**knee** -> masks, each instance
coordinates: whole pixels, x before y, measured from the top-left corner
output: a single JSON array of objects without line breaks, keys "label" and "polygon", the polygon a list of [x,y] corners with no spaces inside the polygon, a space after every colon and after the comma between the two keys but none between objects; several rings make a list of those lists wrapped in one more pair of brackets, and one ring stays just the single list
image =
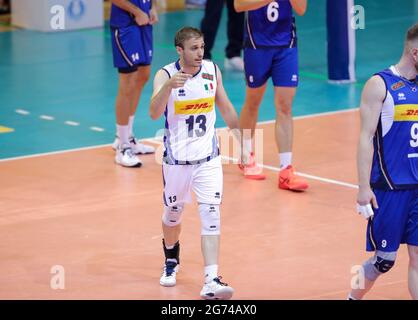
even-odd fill
[{"label": "knee", "polygon": [[261,100],[250,98],[251,99],[247,99],[245,102],[244,108],[250,113],[253,114],[257,114],[259,109],[260,103],[261,105]]},{"label": "knee", "polygon": [[180,224],[181,222],[182,214],[183,210],[183,206],[179,205],[175,205],[177,206],[167,207],[169,206],[164,206],[164,210],[162,218],[162,222],[167,226],[170,227],[174,227]]},{"label": "knee", "polygon": [[220,235],[220,212],[219,205],[205,204],[199,204],[199,211],[201,219],[201,235]]},{"label": "knee", "polygon": [[150,77],[150,70],[146,69],[140,69],[137,71],[136,84],[138,86],[143,86],[149,81]]},{"label": "knee", "polygon": [[279,98],[276,100],[276,104],[277,114],[280,116],[285,116],[289,117],[292,116],[292,100],[289,99]]},{"label": "knee", "polygon": [[370,259],[363,265],[365,273],[365,277],[370,280],[374,281],[382,274],[386,273],[392,269],[395,263],[396,259],[396,252],[383,252],[377,251],[374,256]]},{"label": "knee", "polygon": [[129,96],[127,97],[134,95],[136,87],[137,87],[137,83],[135,75],[132,74],[126,79],[122,82],[120,83],[119,88],[119,93],[123,95],[124,96]]},{"label": "knee", "polygon": [[411,266],[413,268],[417,270],[418,270],[418,246],[409,246],[408,250],[409,252],[409,263]]}]

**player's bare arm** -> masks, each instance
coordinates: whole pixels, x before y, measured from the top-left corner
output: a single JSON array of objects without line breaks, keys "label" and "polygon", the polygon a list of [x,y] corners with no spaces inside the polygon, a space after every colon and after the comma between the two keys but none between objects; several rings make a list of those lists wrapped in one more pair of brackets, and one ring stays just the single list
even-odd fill
[{"label": "player's bare arm", "polygon": [[227,95],[222,82],[222,75],[220,69],[216,65],[217,79],[217,87],[215,99],[216,104],[221,114],[227,125],[231,129],[239,129],[239,125],[238,116],[232,104]]},{"label": "player's bare arm", "polygon": [[191,78],[191,75],[181,71],[177,73],[170,79],[168,75],[165,71],[161,69],[156,74],[154,79],[153,90],[153,94],[151,100],[149,112],[152,119],[155,120],[159,118],[163,114],[172,89],[183,87],[186,81]]},{"label": "player's bare arm", "polygon": [[158,23],[159,21],[159,19],[157,9],[157,2],[158,1],[154,0],[152,2],[152,7],[150,13],[150,19],[149,23],[152,25]]},{"label": "player's bare arm", "polygon": [[360,139],[359,139],[357,159],[358,176],[359,190],[357,200],[358,204],[362,206],[370,204],[377,208],[377,202],[375,196],[370,187],[370,179],[374,148],[373,147],[373,140],[377,127],[385,96],[386,88],[383,80],[378,76],[374,76],[368,80],[363,90],[360,107],[361,123]]},{"label": "player's bare arm", "polygon": [[241,12],[259,9],[260,8],[274,1],[275,0],[234,0],[234,5],[235,9],[237,12]]},{"label": "player's bare arm", "polygon": [[[234,136],[240,143],[241,146],[242,142],[242,137],[239,125],[238,115],[237,115],[236,111],[228,97],[226,92],[223,86],[222,78],[222,74],[220,70],[216,64],[217,84],[217,89],[215,99],[216,104],[222,116],[228,127],[231,129]],[[241,161],[245,164],[249,163],[250,155],[250,150],[246,150],[245,147],[242,151],[242,157]]]},{"label": "player's bare arm", "polygon": [[141,26],[149,24],[150,22],[148,15],[144,12],[138,7],[136,6],[131,2],[127,0],[111,0],[113,4],[130,13],[135,16],[135,20],[137,24]]},{"label": "player's bare arm", "polygon": [[305,14],[307,7],[307,0],[290,0],[291,5],[293,9],[299,16],[303,16]]}]

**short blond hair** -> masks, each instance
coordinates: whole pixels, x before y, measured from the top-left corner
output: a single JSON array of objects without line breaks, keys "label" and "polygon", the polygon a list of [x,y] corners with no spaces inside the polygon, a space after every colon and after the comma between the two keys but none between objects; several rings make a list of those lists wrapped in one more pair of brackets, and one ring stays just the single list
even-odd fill
[{"label": "short blond hair", "polygon": [[176,47],[178,46],[184,49],[184,42],[192,38],[203,38],[204,36],[202,32],[198,29],[193,27],[187,26],[186,26],[177,31],[176,36],[175,34],[174,44]]},{"label": "short blond hair", "polygon": [[418,23],[416,23],[416,24],[410,27],[407,32],[406,37],[406,43],[414,41],[418,39]]}]

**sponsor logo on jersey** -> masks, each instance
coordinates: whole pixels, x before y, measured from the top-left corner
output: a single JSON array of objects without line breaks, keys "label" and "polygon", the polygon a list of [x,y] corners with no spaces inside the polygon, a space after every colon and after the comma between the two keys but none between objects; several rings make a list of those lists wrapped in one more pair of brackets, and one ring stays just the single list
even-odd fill
[{"label": "sponsor logo on jersey", "polygon": [[418,121],[418,104],[405,104],[403,105],[395,105],[395,113],[394,120],[397,121]]},{"label": "sponsor logo on jersey", "polygon": [[214,110],[215,98],[213,97],[209,97],[211,98],[205,98],[193,100],[177,101],[174,102],[175,112],[175,114],[193,114],[208,113]]},{"label": "sponsor logo on jersey", "polygon": [[178,96],[186,96],[185,90],[183,89],[179,89],[178,92]]},{"label": "sponsor logo on jersey", "polygon": [[405,85],[403,81],[399,81],[395,83],[391,86],[391,88],[394,92],[395,91],[400,89],[404,87],[405,87]]},{"label": "sponsor logo on jersey", "polygon": [[214,78],[212,74],[206,73],[202,73],[202,78],[208,80],[213,81]]}]

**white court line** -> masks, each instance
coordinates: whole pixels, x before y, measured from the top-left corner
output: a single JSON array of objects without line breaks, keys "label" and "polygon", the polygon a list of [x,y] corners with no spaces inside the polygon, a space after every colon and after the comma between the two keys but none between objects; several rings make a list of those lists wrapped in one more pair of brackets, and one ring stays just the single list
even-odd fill
[{"label": "white court line", "polygon": [[[30,155],[26,156],[13,157],[13,158],[0,159],[0,162],[10,161],[24,159],[59,154],[94,149],[109,146],[112,144],[105,144],[103,145],[99,145],[72,149],[60,151],[43,153]],[[297,174],[305,177],[311,179],[334,184],[351,188],[359,188],[355,185],[344,182],[315,176],[302,173],[297,173]],[[320,113],[304,116],[293,117],[295,120],[309,118],[331,115],[356,111],[359,109],[348,109],[336,111]],[[146,138],[140,140],[142,141],[147,141],[158,144],[162,144],[161,137],[154,137]],[[269,170],[278,171],[279,169],[275,167],[269,166],[262,166]],[[275,122],[274,121],[259,122],[258,124],[268,123]],[[226,127],[221,128],[217,128],[217,130],[222,129],[226,129]]]},{"label": "white court line", "polygon": [[[300,172],[295,172],[295,174],[310,179],[328,183],[342,186],[355,189],[358,189],[358,186],[353,184],[336,180],[321,177]],[[281,170],[277,167],[276,167],[268,165],[264,165],[258,164],[260,167],[277,172]],[[159,138],[155,138],[153,139],[144,139],[143,141],[151,142],[153,143],[160,144],[161,146],[162,143]],[[229,161],[233,161],[234,163],[238,163],[238,159],[227,156],[225,156],[221,155],[222,158]]]},{"label": "white court line", "polygon": [[[321,177],[303,173],[299,172],[295,172],[295,174],[306,178],[319,181],[338,185],[355,189],[358,189],[358,186],[356,185],[331,179]],[[277,167],[276,167],[268,165],[264,165],[258,164],[260,167],[274,171],[278,172],[281,170]],[[231,161],[237,162],[239,160],[234,158],[226,156],[220,156],[224,159]]]},{"label": "white court line", "polygon": [[51,116],[47,115],[41,115],[39,118],[43,120],[51,121],[56,119],[55,118]]},{"label": "white court line", "polygon": [[31,112],[21,109],[16,109],[15,112],[22,115],[29,115],[30,113]]},{"label": "white court line", "polygon": [[104,132],[105,130],[105,129],[98,127],[90,127],[90,130],[100,132]]},{"label": "white court line", "polygon": [[87,150],[95,149],[105,147],[109,147],[112,145],[110,144],[103,144],[101,145],[97,145],[86,147],[72,149],[56,151],[43,153],[35,154],[31,155],[14,157],[2,159],[0,159],[0,162],[4,162],[17,160],[33,158],[52,155],[62,154]]},{"label": "white court line", "polygon": [[80,123],[72,121],[65,121],[64,123],[71,126],[79,126],[80,124]]},{"label": "white court line", "polygon": [[[349,108],[351,109],[346,109],[334,111],[320,113],[305,115],[301,116],[297,116],[292,119],[296,120],[300,120],[304,119],[313,118],[321,116],[327,116],[345,113],[356,112],[354,111],[359,111],[359,108]],[[268,124],[275,123],[275,119],[271,120],[269,120],[257,122],[258,125],[263,124]]]}]

